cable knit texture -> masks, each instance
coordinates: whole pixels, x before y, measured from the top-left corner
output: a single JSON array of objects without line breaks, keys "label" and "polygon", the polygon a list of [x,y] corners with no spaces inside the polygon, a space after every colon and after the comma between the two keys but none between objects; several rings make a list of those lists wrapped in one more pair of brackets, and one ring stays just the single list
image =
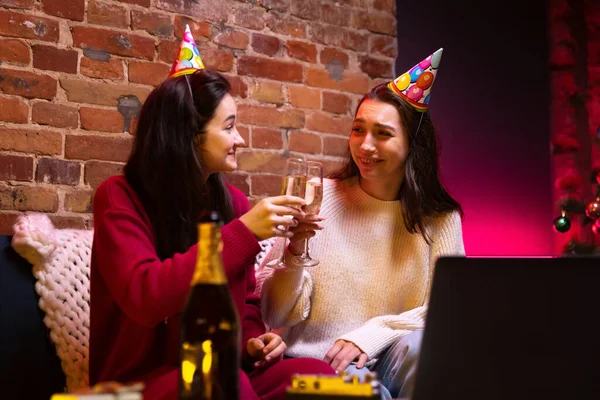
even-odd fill
[{"label": "cable knit texture", "polygon": [[[441,255],[465,255],[460,215],[456,212],[425,220],[425,228],[434,240],[429,246],[420,234],[410,234],[404,226],[400,201],[381,201],[363,192],[355,177],[342,181],[324,180],[324,200],[320,214],[325,217],[324,226],[309,243],[311,256],[321,261],[315,268],[294,268],[289,261],[291,254],[286,250],[287,271],[276,271],[262,266],[257,273],[257,291],[262,297],[263,315],[271,328],[285,327],[282,334],[288,346],[287,355],[294,357],[312,357],[322,359],[338,338],[353,342],[369,356],[369,363],[373,363],[386,348],[406,334],[424,327],[426,308],[435,262]],[[286,241],[279,238],[262,264],[280,255]]]},{"label": "cable knit texture", "polygon": [[19,217],[13,227],[14,231],[12,246],[18,254],[27,259],[33,266],[33,274],[36,279],[35,290],[40,297],[39,306],[45,313],[44,322],[50,331],[50,337],[54,344],[66,377],[67,388],[68,392],[88,386],[89,325],[90,277],[90,257],[93,231],[66,229],[55,229],[47,216],[42,214],[31,214]]}]

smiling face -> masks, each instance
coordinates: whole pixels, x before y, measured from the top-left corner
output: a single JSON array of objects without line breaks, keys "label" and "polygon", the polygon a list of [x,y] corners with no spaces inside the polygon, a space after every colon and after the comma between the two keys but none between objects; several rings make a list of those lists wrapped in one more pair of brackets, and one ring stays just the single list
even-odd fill
[{"label": "smiling face", "polygon": [[225,172],[237,169],[237,162],[235,153],[237,148],[245,146],[245,142],[238,132],[235,124],[236,120],[237,107],[231,95],[227,94],[223,98],[219,104],[212,119],[206,125],[201,151],[207,176],[216,172]]},{"label": "smiling face", "polygon": [[408,137],[398,111],[393,105],[375,100],[367,99],[359,106],[353,125],[349,145],[352,158],[360,170],[361,185],[366,192],[376,197],[386,200],[395,199],[404,178],[404,170],[409,148]]}]

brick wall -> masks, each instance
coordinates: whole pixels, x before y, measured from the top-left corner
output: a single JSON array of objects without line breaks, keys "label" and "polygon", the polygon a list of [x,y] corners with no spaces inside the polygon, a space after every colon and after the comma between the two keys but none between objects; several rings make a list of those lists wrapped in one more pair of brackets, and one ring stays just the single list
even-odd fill
[{"label": "brick wall", "polygon": [[190,25],[206,66],[222,72],[231,80],[239,109],[239,130],[250,148],[239,153],[240,171],[229,175],[230,181],[253,200],[277,193],[284,158],[293,152],[324,162],[327,172],[339,166],[346,148],[354,108],[358,99],[372,86],[393,76],[393,62],[396,55],[395,0],[194,0],[0,0],[0,233],[9,233],[17,214],[30,211],[48,213],[58,227],[88,228],[92,226],[91,203],[94,189],[107,177],[119,173],[129,152],[140,106],[152,88],[166,78],[185,25]]},{"label": "brick wall", "polygon": [[[600,169],[600,3],[596,0],[551,0],[550,5],[550,39],[552,80],[551,84],[552,96],[551,110],[552,114],[553,171],[554,179],[553,192],[556,216],[560,215],[561,206],[570,202],[586,204],[594,198],[594,187],[590,178],[592,171]],[[595,243],[600,246],[600,235],[593,235],[589,225],[583,223],[583,217],[576,217],[573,221],[571,230],[564,234],[556,234],[556,251],[561,252],[570,242],[584,244]]]}]

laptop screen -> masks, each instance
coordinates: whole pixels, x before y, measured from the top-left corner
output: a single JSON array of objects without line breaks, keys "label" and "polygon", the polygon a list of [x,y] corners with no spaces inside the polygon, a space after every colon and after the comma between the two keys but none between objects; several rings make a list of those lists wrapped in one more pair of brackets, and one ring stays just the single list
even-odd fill
[{"label": "laptop screen", "polygon": [[416,376],[413,400],[433,400],[458,399],[462,400],[525,399],[600,399],[600,258],[478,258],[449,257],[438,260],[434,275],[420,358]]}]

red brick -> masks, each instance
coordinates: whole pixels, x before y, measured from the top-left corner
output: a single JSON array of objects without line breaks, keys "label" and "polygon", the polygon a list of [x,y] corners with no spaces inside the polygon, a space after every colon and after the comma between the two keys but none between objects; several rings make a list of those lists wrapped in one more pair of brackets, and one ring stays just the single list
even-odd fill
[{"label": "red brick", "polygon": [[342,160],[337,160],[339,161],[320,159],[310,159],[310,161],[316,161],[320,162],[323,166],[323,176],[328,176],[334,172],[335,172],[339,171],[346,161]]},{"label": "red brick", "polygon": [[83,21],[85,9],[85,0],[41,0],[43,11],[47,14],[67,19],[78,21]]},{"label": "red brick", "polygon": [[289,40],[286,42],[286,46],[287,54],[291,57],[296,58],[304,61],[312,63],[316,63],[317,59],[317,51],[316,46],[310,43],[293,40]]},{"label": "red brick", "polygon": [[204,49],[201,56],[206,67],[212,69],[223,72],[227,72],[233,70],[233,63],[234,57],[232,51],[225,49],[214,49]]},{"label": "red brick", "polygon": [[385,11],[389,12],[390,14],[395,15],[396,10],[395,5],[395,1],[393,0],[374,0],[374,2],[373,7],[378,10]]},{"label": "red brick", "polygon": [[72,159],[86,160],[95,159],[101,160],[123,162],[127,160],[131,149],[132,137],[118,136],[75,135],[66,135],[65,148],[65,158]]},{"label": "red brick", "polygon": [[92,206],[92,197],[93,191],[87,190],[73,190],[73,191],[65,193],[64,203],[64,207],[65,211],[75,212],[80,213],[90,213],[93,211]]},{"label": "red brick", "polygon": [[155,7],[161,9],[208,20],[223,23],[227,21],[230,10],[230,6],[229,2],[209,0],[196,0],[192,1],[188,0],[156,0]]},{"label": "red brick", "polygon": [[327,70],[313,69],[308,69],[306,76],[306,82],[309,86],[318,87],[360,94],[365,94],[368,90],[369,82],[367,77],[361,74],[344,71],[340,76],[335,76],[334,74],[330,74]]},{"label": "red brick", "polygon": [[238,156],[238,163],[240,171],[253,172],[267,172],[281,174],[284,168],[286,157],[278,152],[269,152],[253,150],[254,151],[249,151],[241,152]]},{"label": "red brick", "polygon": [[329,24],[341,26],[348,26],[348,25],[352,18],[352,13],[350,9],[345,5],[333,4],[322,4],[322,19],[321,21]]},{"label": "red brick", "polygon": [[284,98],[281,85],[279,84],[267,82],[256,82],[253,88],[252,93],[252,98],[264,102],[278,104],[283,104],[285,99]]},{"label": "red brick", "polygon": [[251,175],[251,194],[257,196],[276,196],[280,194],[282,183],[282,179],[280,175]]},{"label": "red brick", "polygon": [[25,9],[30,8],[34,5],[35,1],[36,0],[3,0],[1,4],[4,7]]},{"label": "red brick", "polygon": [[85,49],[105,50],[110,53],[125,56],[150,59],[151,61],[154,57],[155,49],[155,44],[154,39],[140,36],[102,29],[93,28],[85,26],[76,26],[72,28],[73,42],[73,46]]},{"label": "red brick", "polygon": [[0,234],[7,235],[14,235],[13,226],[17,220],[18,216],[23,213],[6,212],[0,211]]},{"label": "red brick", "polygon": [[4,128],[0,127],[0,150],[12,151],[48,155],[59,155],[62,151],[62,136],[59,132],[36,129],[22,129]]},{"label": "red brick", "polygon": [[117,80],[120,80],[124,78],[123,62],[119,59],[111,58],[107,61],[92,60],[92,59],[86,57],[82,57],[80,63],[80,72],[82,75],[94,78]]},{"label": "red brick", "polygon": [[321,138],[319,135],[310,133],[302,132],[289,132],[289,150],[292,151],[313,154],[318,154],[322,152]]},{"label": "red brick", "polygon": [[297,38],[306,38],[306,25],[304,22],[296,21],[292,21],[281,19],[271,14],[267,20],[267,24],[271,31],[279,34],[296,37]]},{"label": "red brick", "polygon": [[242,98],[247,98],[248,87],[242,78],[236,75],[225,75],[231,86],[231,92],[232,96],[236,96]]},{"label": "red brick", "polygon": [[58,208],[58,196],[55,188],[38,187],[30,186],[9,186],[0,184],[0,209],[7,210],[56,212]]},{"label": "red brick", "polygon": [[73,74],[77,73],[78,55],[77,51],[60,49],[53,46],[39,45],[32,45],[33,57],[33,67],[35,68],[60,72],[64,72]]},{"label": "red brick", "polygon": [[111,176],[121,175],[124,164],[118,163],[113,163],[98,161],[87,161],[85,165],[85,183],[91,186],[94,190],[106,179]]},{"label": "red brick", "polygon": [[169,63],[173,63],[173,62],[177,56],[180,44],[180,40],[164,40],[164,39],[159,42],[158,47],[158,60],[164,62]]},{"label": "red brick", "polygon": [[365,29],[375,33],[380,33],[390,35],[396,35],[396,19],[394,16],[387,13],[377,13],[372,12],[368,13],[356,13],[356,27],[360,29]]},{"label": "red brick", "polygon": [[0,39],[0,61],[3,63],[7,62],[10,63],[23,64],[27,65],[30,61],[30,53],[29,46],[24,42],[20,40],[14,39]]},{"label": "red brick", "polygon": [[321,0],[303,0],[301,1],[296,1],[292,2],[291,13],[295,16],[304,19],[317,21],[321,19]]},{"label": "red brick", "polygon": [[57,89],[56,80],[48,75],[40,74],[19,70],[11,70],[2,68],[0,71],[0,92],[6,94],[17,95],[28,98],[36,98],[51,99],[56,96]]},{"label": "red brick", "polygon": [[282,134],[280,129],[267,128],[261,127],[252,127],[252,148],[279,149],[283,149],[283,143]]},{"label": "red brick", "polygon": [[189,25],[191,31],[193,36],[197,42],[200,37],[211,38],[212,36],[212,25],[205,21],[198,21],[189,17],[176,15],[174,21],[174,28],[175,26],[174,35],[178,38],[182,38],[185,30],[186,25]]},{"label": "red brick", "polygon": [[339,93],[327,92],[323,92],[323,105],[322,110],[330,112],[340,114],[345,114],[350,111],[351,103],[351,99],[347,95]]},{"label": "red brick", "polygon": [[0,96],[0,121],[3,121],[17,123],[28,123],[28,116],[29,106],[21,99],[16,97],[14,98]]},{"label": "red brick", "polygon": [[80,181],[81,170],[80,165],[78,162],[64,160],[53,158],[42,158],[38,160],[36,175],[36,181],[38,182],[63,185],[78,185]]},{"label": "red brick", "polygon": [[248,197],[250,191],[248,181],[248,174],[243,173],[239,173],[226,173],[224,174],[226,182],[240,190]]},{"label": "red brick", "polygon": [[77,216],[67,216],[52,214],[48,216],[51,221],[53,226],[57,229],[76,229],[81,230],[88,229],[90,222],[88,218],[81,217]]},{"label": "red brick", "polygon": [[142,84],[156,86],[164,81],[169,76],[170,66],[160,63],[141,62],[131,61],[129,63],[129,81]]},{"label": "red brick", "polygon": [[91,24],[95,24],[123,28],[128,28],[129,24],[128,19],[128,12],[125,7],[113,4],[109,4],[98,1],[89,1],[87,8],[87,22]]},{"label": "red brick", "polygon": [[117,106],[119,98],[126,96],[136,96],[142,104],[152,89],[127,85],[121,85],[96,82],[92,82],[74,79],[60,79],[60,86],[65,90],[69,101],[79,103],[85,103],[112,106]]},{"label": "red brick", "polygon": [[149,33],[156,36],[163,36],[168,37],[172,36],[174,31],[172,18],[168,15],[153,12],[149,12],[138,10],[131,10],[131,21],[132,29],[136,30],[140,29],[145,30]]},{"label": "red brick", "polygon": [[238,74],[266,78],[275,80],[297,82],[301,82],[303,74],[302,67],[299,63],[280,61],[243,55],[238,60]]},{"label": "red brick", "polygon": [[306,123],[306,129],[321,132],[338,134],[348,136],[350,135],[352,126],[353,118],[332,116],[324,113],[315,112],[307,116]]},{"label": "red brick", "polygon": [[241,123],[253,125],[273,126],[283,128],[300,128],[304,127],[305,119],[304,112],[292,109],[284,109],[284,110],[271,107],[256,106],[241,104],[238,108],[238,117]]},{"label": "red brick", "polygon": [[323,152],[325,155],[336,156],[342,157],[347,155],[348,151],[348,139],[346,138],[335,137],[329,136],[324,136],[323,139]]},{"label": "red brick", "polygon": [[278,38],[272,36],[256,33],[252,34],[252,46],[253,50],[259,53],[264,54],[269,56],[273,56],[279,52],[280,46],[280,42]]},{"label": "red brick", "polygon": [[315,42],[327,45],[344,48],[350,50],[358,52],[366,52],[368,48],[368,35],[359,33],[354,30],[329,25],[311,24],[310,27],[311,36]]},{"label": "red brick", "polygon": [[370,50],[369,50],[371,54],[377,54],[393,58],[397,56],[397,43],[395,37],[387,36],[378,36],[372,35],[370,38]]},{"label": "red brick", "polygon": [[261,0],[261,5],[268,10],[273,10],[283,12],[285,12],[289,10],[291,0]]},{"label": "red brick", "polygon": [[293,86],[288,86],[289,101],[294,107],[316,109],[321,109],[321,98],[319,90],[310,88],[305,86]]},{"label": "red brick", "polygon": [[33,104],[32,111],[32,121],[39,124],[63,128],[77,128],[78,124],[78,118],[77,109],[63,105],[46,102],[37,102]]},{"label": "red brick", "polygon": [[349,58],[348,54],[335,48],[323,48],[320,53],[320,63],[324,65],[332,64],[333,63],[341,66],[345,69],[348,65]]},{"label": "red brick", "polygon": [[238,8],[233,11],[234,23],[239,26],[249,29],[253,30],[262,31],[265,26],[265,10],[258,8],[253,8],[249,9],[246,7]]},{"label": "red brick", "polygon": [[226,27],[223,31],[214,37],[213,41],[218,44],[232,48],[237,49],[247,49],[249,41],[248,35],[242,32],[231,29],[233,28]]},{"label": "red brick", "polygon": [[249,127],[241,125],[242,124],[236,124],[236,129],[237,127],[238,132],[243,139],[245,143],[246,146],[249,146],[250,142],[250,131]]},{"label": "red brick", "polygon": [[0,35],[5,36],[27,39],[32,39],[53,42],[57,42],[59,38],[59,22],[49,19],[30,15],[22,14],[16,12],[0,10]]},{"label": "red brick", "polygon": [[0,154],[0,180],[6,180],[29,181],[33,179],[33,157],[20,156],[5,154]]},{"label": "red brick", "polygon": [[86,107],[81,107],[79,111],[81,123],[81,128],[87,130],[119,133],[124,131],[124,117],[119,111]]},{"label": "red brick", "polygon": [[133,4],[145,7],[150,7],[151,3],[151,0],[116,0],[123,3]]},{"label": "red brick", "polygon": [[360,58],[360,69],[371,77],[379,77],[392,78],[392,62],[388,60],[384,60],[372,58],[373,57],[364,56]]}]

